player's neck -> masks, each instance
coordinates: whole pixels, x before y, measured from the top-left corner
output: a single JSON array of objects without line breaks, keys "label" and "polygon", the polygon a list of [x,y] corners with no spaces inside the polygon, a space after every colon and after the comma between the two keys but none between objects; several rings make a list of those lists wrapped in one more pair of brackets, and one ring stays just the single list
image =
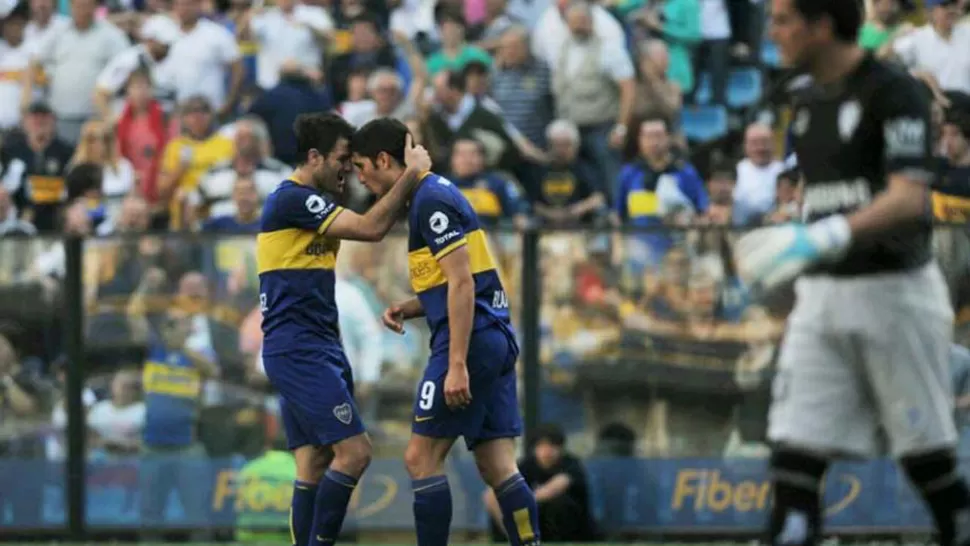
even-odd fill
[{"label": "player's neck", "polygon": [[289,179],[299,184],[308,186],[310,185],[308,181],[312,179],[311,175],[305,167],[299,167],[290,175]]},{"label": "player's neck", "polygon": [[845,44],[839,43],[831,46],[828,51],[822,52],[818,57],[818,62],[811,67],[811,74],[815,82],[819,84],[829,84],[843,79],[854,71],[865,57],[865,52],[853,44]]}]

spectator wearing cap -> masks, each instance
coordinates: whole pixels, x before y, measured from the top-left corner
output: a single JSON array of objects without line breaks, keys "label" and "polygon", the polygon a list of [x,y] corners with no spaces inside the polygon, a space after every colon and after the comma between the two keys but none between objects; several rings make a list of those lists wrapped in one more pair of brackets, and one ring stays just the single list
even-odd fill
[{"label": "spectator wearing cap", "polygon": [[182,103],[193,97],[203,96],[220,119],[227,117],[234,109],[239,100],[243,80],[245,75],[240,50],[233,34],[219,24],[202,17],[200,0],[174,0],[172,14],[183,35],[170,49],[168,64],[178,103]]},{"label": "spectator wearing cap", "polygon": [[292,128],[297,116],[306,113],[331,110],[333,104],[326,89],[318,89],[314,83],[313,76],[294,62],[287,62],[281,69],[281,79],[275,87],[260,96],[250,107],[250,114],[259,118],[267,125],[272,147],[278,159],[287,164],[294,165],[300,160],[297,153],[296,137]]},{"label": "spectator wearing cap", "polygon": [[257,82],[260,88],[267,90],[274,88],[280,81],[281,70],[285,62],[294,61],[296,65],[315,74],[322,74],[323,46],[334,28],[334,22],[324,8],[295,0],[276,0],[275,6],[266,9],[256,8],[248,10],[236,32],[241,40],[253,38],[260,48],[257,57]]},{"label": "spectator wearing cap", "polygon": [[912,25],[903,22],[903,17],[912,7],[908,0],[873,0],[872,9],[868,11],[868,19],[860,30],[858,44],[864,50],[875,52],[881,56],[885,56],[892,50],[887,50],[887,45],[890,49],[894,39],[907,33],[913,29]]},{"label": "spectator wearing cap", "polygon": [[379,68],[398,69],[399,62],[393,47],[383,38],[377,19],[369,15],[362,15],[353,20],[351,26],[352,42],[350,51],[334,58],[330,67],[330,83],[333,100],[338,104],[346,100],[348,95],[347,82],[348,78],[353,71],[361,71],[369,73]]},{"label": "spectator wearing cap", "polygon": [[549,145],[548,162],[539,181],[530,192],[530,197],[536,216],[547,224],[560,226],[590,225],[606,213],[606,199],[604,194],[598,190],[586,165],[580,162],[578,156],[580,141],[579,129],[574,124],[566,120],[556,120],[546,129],[546,139]]},{"label": "spectator wearing cap", "polygon": [[182,135],[169,142],[164,150],[158,184],[158,206],[155,213],[159,215],[169,214],[171,228],[180,229],[187,227],[184,222],[189,193],[196,190],[203,175],[217,164],[229,160],[233,157],[234,147],[233,141],[214,132],[214,118],[212,108],[206,98],[200,96],[185,101],[181,107]]},{"label": "spectator wearing cap", "polygon": [[615,194],[614,184],[620,169],[621,158],[618,150],[622,147],[631,118],[635,91],[634,69],[629,55],[624,48],[615,46],[597,37],[593,31],[592,7],[581,0],[571,3],[566,12],[570,35],[564,43],[556,64],[551,66],[557,117],[571,121],[579,127],[582,141],[581,156],[590,163],[598,178],[605,182],[601,190],[610,197]]},{"label": "spectator wearing cap", "polygon": [[[587,475],[582,461],[566,449],[566,438],[562,430],[556,425],[544,425],[538,429],[528,453],[518,464],[522,476],[535,493],[536,500],[539,505],[539,530],[544,542],[588,542],[596,539],[595,525],[590,505],[590,493]],[[506,538],[502,514],[493,490],[487,489],[484,498],[486,507],[491,517],[493,541],[505,542]]]},{"label": "spectator wearing cap", "polygon": [[[549,5],[541,15],[532,31],[532,50],[535,57],[541,60],[551,67],[558,66],[561,53],[570,36],[570,32],[566,22],[566,10],[574,0],[556,0],[553,4]],[[623,27],[607,9],[596,3],[588,4],[591,17],[591,35],[599,39],[604,46],[611,50],[624,49],[626,45],[626,39]]]},{"label": "spectator wearing cap", "polygon": [[[41,44],[35,52],[32,68],[36,73],[43,70],[47,77],[49,84],[47,92],[50,105],[57,115],[57,134],[68,143],[77,143],[84,122],[96,115],[95,92],[98,77],[114,56],[128,47],[129,43],[124,33],[109,22],[95,19],[96,0],[71,0],[71,24]],[[24,95],[24,100],[31,100],[30,96]]]},{"label": "spectator wearing cap", "polygon": [[436,9],[436,21],[441,39],[441,49],[429,57],[427,61],[427,70],[429,75],[433,76],[444,70],[459,71],[463,70],[466,64],[475,60],[491,65],[492,59],[485,50],[467,43],[466,38],[467,25],[461,12],[446,4],[440,4]]},{"label": "spectator wearing cap", "polygon": [[30,79],[34,74],[29,71],[31,50],[24,38],[24,32],[27,19],[27,14],[24,3],[20,3],[0,21],[0,35],[4,39],[0,44],[0,132],[6,132],[18,126],[22,117],[23,93],[29,94],[32,100],[40,97],[42,81]]},{"label": "spectator wearing cap", "polygon": [[27,0],[30,18],[25,30],[25,42],[31,47],[37,47],[68,28],[71,24],[71,18],[56,11],[56,0]]},{"label": "spectator wearing cap", "polygon": [[64,178],[68,164],[73,154],[73,148],[56,134],[55,118],[52,109],[44,102],[34,102],[27,110],[23,126],[25,133],[9,136],[0,148],[0,164],[3,174],[3,182],[10,191],[20,219],[31,223],[40,231],[51,231],[56,229],[59,212],[67,202],[68,194]]},{"label": "spectator wearing cap", "polygon": [[162,15],[155,15],[148,18],[142,26],[139,33],[141,42],[115,55],[97,78],[94,101],[102,119],[110,121],[120,114],[124,104],[124,96],[125,88],[133,72],[142,69],[149,74],[153,90],[153,95],[160,100],[166,111],[171,111],[174,89],[164,61],[168,55],[171,47],[180,37],[181,33],[176,23],[169,17]]},{"label": "spectator wearing cap", "polygon": [[529,35],[527,27],[513,26],[500,36],[495,69],[491,77],[490,93],[500,108],[506,121],[531,143],[539,147],[545,146],[545,128],[553,119],[552,79],[549,67],[542,61],[533,56],[529,49]]},{"label": "spectator wearing cap", "polygon": [[958,22],[961,15],[958,0],[926,0],[926,5],[929,10],[929,23],[900,38],[894,42],[893,51],[906,66],[917,75],[923,74],[932,77],[942,90],[970,93],[970,25]]}]

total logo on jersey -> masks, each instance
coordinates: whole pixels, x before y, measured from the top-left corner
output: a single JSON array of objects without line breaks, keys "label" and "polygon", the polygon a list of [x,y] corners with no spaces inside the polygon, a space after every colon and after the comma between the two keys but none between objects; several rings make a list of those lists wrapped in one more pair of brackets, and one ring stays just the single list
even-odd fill
[{"label": "total logo on jersey", "polygon": [[429,226],[433,233],[440,234],[444,233],[442,236],[435,238],[434,242],[438,245],[441,245],[452,239],[459,237],[459,233],[455,230],[445,233],[449,226],[449,219],[445,214],[439,211],[432,214],[429,219]]},{"label": "total logo on jersey", "polygon": [[333,210],[337,205],[333,203],[327,204],[325,200],[319,195],[311,195],[306,198],[305,205],[310,213],[315,215],[319,218],[323,218]]},{"label": "total logo on jersey", "polygon": [[851,181],[846,180],[808,185],[805,189],[803,208],[803,218],[807,220],[818,216],[851,211],[871,202],[872,194],[869,181],[861,177]]}]

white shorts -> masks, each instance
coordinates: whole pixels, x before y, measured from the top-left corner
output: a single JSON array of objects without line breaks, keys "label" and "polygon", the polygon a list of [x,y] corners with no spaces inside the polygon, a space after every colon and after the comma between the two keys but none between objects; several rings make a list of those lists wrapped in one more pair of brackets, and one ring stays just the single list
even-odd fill
[{"label": "white shorts", "polygon": [[949,358],[954,318],[945,281],[935,262],[918,270],[857,278],[807,277],[798,280],[795,287],[797,298],[782,345],[769,416],[769,440],[822,453],[867,456],[881,454],[883,445],[879,432],[883,430],[891,454],[897,457],[956,445]]}]

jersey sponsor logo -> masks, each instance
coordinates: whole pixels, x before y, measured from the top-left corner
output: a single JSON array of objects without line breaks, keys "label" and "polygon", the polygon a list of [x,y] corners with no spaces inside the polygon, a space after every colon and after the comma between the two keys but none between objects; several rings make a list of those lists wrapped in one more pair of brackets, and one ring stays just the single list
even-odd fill
[{"label": "jersey sponsor logo", "polygon": [[856,99],[842,104],[839,111],[838,120],[838,127],[841,138],[845,141],[849,141],[855,132],[859,124],[861,117],[861,105]]},{"label": "jersey sponsor logo", "polygon": [[442,234],[449,226],[449,221],[447,216],[439,211],[432,214],[429,219],[429,226],[432,231],[437,234]]},{"label": "jersey sponsor logo", "polygon": [[435,244],[440,246],[452,239],[459,237],[459,233],[454,230],[434,239]]},{"label": "jersey sponsor logo", "polygon": [[327,204],[325,200],[319,195],[311,195],[306,198],[305,205],[308,211],[309,212],[319,218],[325,217],[328,213],[332,211],[336,204]]},{"label": "jersey sponsor logo", "polygon": [[804,196],[803,209],[803,215],[806,220],[816,215],[822,215],[853,210],[870,202],[872,198],[872,194],[869,182],[864,178],[858,178],[851,181],[841,181],[813,184],[806,187]]},{"label": "jersey sponsor logo", "polygon": [[884,136],[887,158],[919,158],[926,155],[927,129],[927,124],[925,120],[914,118],[898,118],[887,121],[884,126]]},{"label": "jersey sponsor logo", "polygon": [[349,403],[345,402],[333,408],[333,414],[338,421],[345,425],[349,425],[353,419],[353,411]]}]

